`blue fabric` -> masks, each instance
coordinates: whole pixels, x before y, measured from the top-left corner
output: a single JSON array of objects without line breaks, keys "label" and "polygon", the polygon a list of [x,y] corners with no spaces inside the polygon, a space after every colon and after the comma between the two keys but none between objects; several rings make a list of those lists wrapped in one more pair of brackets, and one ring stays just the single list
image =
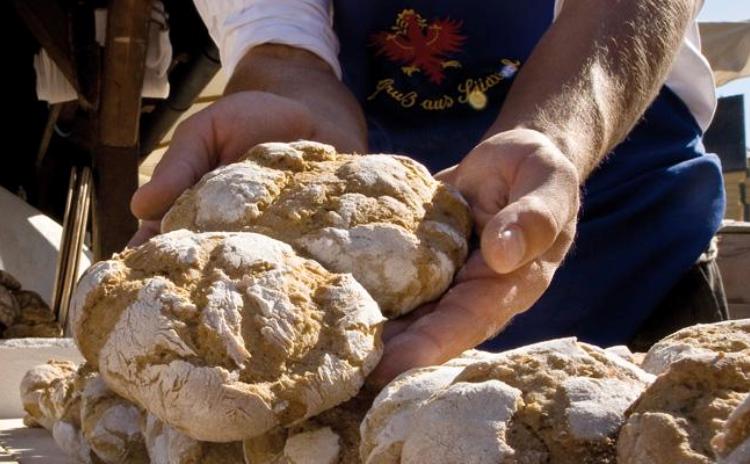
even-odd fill
[{"label": "blue fabric", "polygon": [[574,247],[556,274],[547,292],[530,310],[516,317],[498,337],[485,343],[482,348],[496,351],[550,338],[574,335],[585,341],[604,346],[626,343],[671,288],[690,267],[704,250],[720,224],[724,209],[723,185],[718,157],[704,153],[699,127],[681,101],[665,88],[627,140],[616,149],[585,184],[582,208]]},{"label": "blue fabric", "polygon": [[[608,345],[626,342],[703,250],[719,226],[724,206],[719,160],[703,151],[700,128],[682,101],[665,87],[625,142],[618,146],[585,183],[582,209],[575,246],[558,271],[548,291],[532,309],[517,317],[499,336],[483,345],[484,349],[499,350],[554,337],[574,335],[593,343]],[[378,0],[334,0],[334,26],[340,41],[343,79],[363,107],[368,121],[370,152],[406,153],[425,164],[434,172],[459,162],[494,121],[515,75],[552,21],[553,0],[506,1],[468,0],[462,2]],[[404,46],[428,47],[417,57],[400,56]],[[429,45],[445,38],[454,40],[450,51]],[[466,98],[471,93],[480,100]]]},{"label": "blue fabric", "polygon": [[[512,81],[514,62],[521,66],[551,22],[554,5],[554,0],[498,1],[479,0],[449,1],[422,0],[418,1],[388,0],[334,0],[334,26],[341,44],[340,58],[344,82],[352,91],[364,109],[368,124],[371,152],[407,154],[436,171],[457,163],[470,151],[496,117]],[[439,84],[433,83],[422,70],[408,76],[401,70],[405,64],[378,54],[380,47],[372,42],[377,33],[392,32],[399,14],[411,8],[430,26],[445,20],[461,22],[458,32],[464,39],[461,50],[444,57],[459,63],[460,67],[449,67],[444,70],[444,80]],[[465,101],[467,91],[483,89],[488,85],[493,85],[484,91],[488,103],[483,109],[475,109]],[[447,96],[453,105],[443,109],[426,109],[421,106],[431,101],[444,102]],[[378,84],[392,79],[393,96],[384,88],[378,92]]]}]

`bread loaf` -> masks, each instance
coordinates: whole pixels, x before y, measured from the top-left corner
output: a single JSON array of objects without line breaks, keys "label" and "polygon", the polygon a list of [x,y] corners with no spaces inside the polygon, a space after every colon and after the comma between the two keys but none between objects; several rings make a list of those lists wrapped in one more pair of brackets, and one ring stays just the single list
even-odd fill
[{"label": "bread loaf", "polygon": [[311,417],[354,396],[381,356],[380,332],[383,319],[374,301],[350,275],[331,273],[315,262],[298,256],[289,245],[255,233],[193,233],[183,230],[158,236],[139,247],[92,266],[82,278],[74,294],[71,318],[74,336],[84,357],[99,371],[111,389],[196,440],[228,442],[257,436],[279,425],[285,425]]},{"label": "bread loaf", "polygon": [[332,272],[352,273],[378,303],[386,316],[395,317],[439,296],[447,289],[457,268],[464,262],[467,252],[467,239],[471,226],[468,206],[456,191],[433,178],[423,166],[408,157],[384,155],[361,156],[337,153],[333,147],[313,142],[300,141],[291,143],[269,143],[256,146],[239,162],[221,167],[207,174],[192,188],[183,193],[162,220],[162,232],[184,228],[196,231],[248,231],[260,233],[288,243],[304,254],[316,260]]}]

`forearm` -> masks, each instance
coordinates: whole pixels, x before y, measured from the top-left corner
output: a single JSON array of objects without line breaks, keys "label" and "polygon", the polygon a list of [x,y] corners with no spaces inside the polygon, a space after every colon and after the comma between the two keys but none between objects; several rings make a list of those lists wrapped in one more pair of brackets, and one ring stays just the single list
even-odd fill
[{"label": "forearm", "polygon": [[487,135],[518,128],[534,129],[548,136],[574,164],[582,182],[614,146],[624,139],[657,94],[667,75],[686,28],[692,18],[695,0],[622,0],[612,1],[590,0],[567,0],[560,15],[540,42],[515,81],[498,118]]},{"label": "forearm", "polygon": [[294,100],[303,106],[307,124],[300,126],[300,137],[332,144],[342,151],[365,153],[367,148],[366,139],[366,125],[359,105],[349,91],[337,78],[328,64],[310,52],[282,45],[269,44],[255,47],[248,52],[238,64],[225,89],[225,95],[242,91],[259,91],[271,93]]}]

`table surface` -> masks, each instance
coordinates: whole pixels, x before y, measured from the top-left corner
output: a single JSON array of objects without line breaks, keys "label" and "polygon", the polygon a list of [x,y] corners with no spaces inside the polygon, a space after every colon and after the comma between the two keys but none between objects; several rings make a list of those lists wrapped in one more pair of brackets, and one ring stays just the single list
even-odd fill
[{"label": "table surface", "polygon": [[22,419],[0,419],[0,463],[6,464],[10,463],[17,464],[73,464],[55,444],[50,433],[42,428],[29,428],[24,426]]}]

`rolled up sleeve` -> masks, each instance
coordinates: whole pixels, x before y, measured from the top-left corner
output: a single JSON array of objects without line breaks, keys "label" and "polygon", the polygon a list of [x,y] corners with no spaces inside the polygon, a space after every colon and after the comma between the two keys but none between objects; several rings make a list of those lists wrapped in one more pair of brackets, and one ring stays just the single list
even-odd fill
[{"label": "rolled up sleeve", "polygon": [[338,60],[339,43],[333,30],[330,0],[194,0],[197,9],[219,49],[223,68],[230,76],[241,59],[252,47],[269,43],[286,45],[306,50],[316,55],[329,64],[337,77],[341,78],[341,70]]}]

